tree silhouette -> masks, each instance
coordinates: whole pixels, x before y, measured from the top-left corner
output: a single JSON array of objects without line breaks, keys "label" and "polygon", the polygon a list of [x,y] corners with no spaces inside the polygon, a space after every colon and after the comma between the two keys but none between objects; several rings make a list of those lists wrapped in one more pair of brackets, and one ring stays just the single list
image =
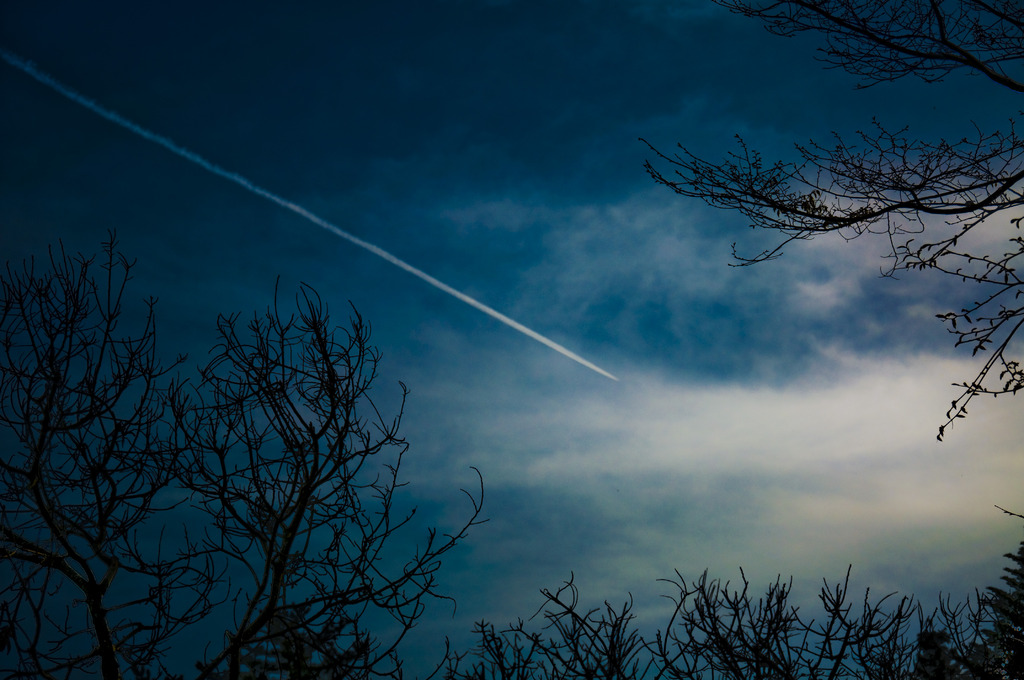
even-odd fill
[{"label": "tree silhouette", "polygon": [[860,603],[849,601],[849,570],[843,582],[820,589],[821,619],[805,618],[791,602],[792,583],[777,579],[756,601],[744,574],[739,587],[708,578],[707,573],[689,583],[679,575],[669,582],[675,587],[675,614],[663,633],[659,633],[653,648],[669,679],[721,678],[730,680],[763,679],[795,680],[808,677],[848,678],[889,678],[908,677],[916,645],[910,631],[920,617],[921,607],[910,597],[895,598],[891,594],[872,602],[867,591]]},{"label": "tree silhouette", "polygon": [[[843,581],[821,587],[818,617],[804,615],[792,601],[792,583],[776,579],[761,595],[754,593],[742,571],[739,586],[709,578],[707,572],[692,582],[678,574],[664,582],[672,586],[673,611],[667,623],[645,638],[637,627],[630,600],[618,608],[606,602],[602,608],[583,609],[572,578],[556,591],[541,590],[545,602],[535,615],[546,623],[533,632],[522,619],[500,631],[487,621],[476,624],[477,646],[469,653],[452,656],[444,676],[450,680],[570,680],[651,678],[673,680],[802,680],[815,677],[836,680],[917,680],[923,678],[989,678],[984,672],[993,666],[980,664],[989,631],[986,600],[978,598],[925,615],[922,606],[911,597],[884,596],[872,600],[868,590],[861,601],[850,599],[849,571]],[[963,650],[972,650],[975,666],[960,664]]]},{"label": "tree silhouette", "polygon": [[[950,423],[967,415],[967,404],[977,395],[1015,394],[1024,387],[1024,368],[1014,355],[1014,338],[1024,322],[1024,308],[1020,301],[1024,286],[1018,268],[1024,249],[1020,228],[1024,174],[1024,141],[1016,135],[1016,118],[1011,118],[1005,131],[969,129],[960,140],[921,141],[912,137],[906,129],[890,129],[877,122],[850,138],[836,134],[831,142],[796,145],[796,160],[767,162],[740,137],[738,149],[721,161],[707,161],[682,148],[671,156],[651,147],[658,157],[645,165],[652,178],[680,195],[700,198],[715,207],[738,211],[756,228],[780,232],[780,244],[753,256],[734,253],[740,267],[777,258],[788,243],[833,232],[849,240],[867,234],[880,234],[889,244],[887,275],[903,269],[937,271],[972,284],[973,303],[939,315],[957,341],[985,359],[975,378],[964,382],[939,431],[940,441]],[[1014,92],[1024,92],[1020,68],[1024,59],[1024,6],[1015,0],[956,0],[714,0],[733,11],[762,20],[770,31],[784,36],[810,30],[824,35],[823,61],[860,77],[862,86],[912,76],[936,83],[955,70],[966,70]]]},{"label": "tree silhouette", "polygon": [[1004,556],[1012,561],[1014,565],[1004,568],[1005,573],[1001,578],[1006,587],[990,587],[988,591],[990,595],[994,621],[991,646],[995,647],[995,653],[1004,678],[1024,678],[1024,541],[1022,541],[1016,553],[1008,553]]},{"label": "tree silhouette", "polygon": [[38,271],[34,262],[6,269],[0,321],[0,420],[5,453],[0,462],[0,543],[3,553],[0,630],[4,677],[71,678],[88,674],[112,680],[131,668],[139,678],[168,673],[168,649],[179,633],[201,621],[224,631],[197,654],[196,678],[237,678],[272,655],[301,664],[302,673],[350,677],[401,675],[396,646],[424,611],[426,598],[441,597],[434,578],[443,558],[480,520],[482,493],[471,495],[469,517],[449,535],[431,530],[419,547],[404,547],[398,534],[412,518],[394,511],[401,462],[408,446],[398,433],[401,412],[389,419],[380,414],[369,395],[380,356],[369,344],[369,328],[355,311],[345,329],[333,326],[327,308],[309,287],[299,291],[295,312],[283,313],[276,303],[243,325],[237,316],[221,317],[213,355],[195,382],[170,376],[183,359],[164,367],[158,361],[152,299],[137,322],[127,312],[126,288],[133,264],[118,252],[112,236],[100,261],[51,249],[49,272]]},{"label": "tree silhouette", "polygon": [[967,672],[961,669],[950,646],[950,637],[947,631],[936,630],[929,625],[917,634],[917,655],[914,676],[915,680],[957,680],[970,677]]},{"label": "tree silhouette", "polygon": [[480,637],[474,652],[454,656],[449,659],[445,677],[450,680],[538,680],[578,678],[582,679],[627,680],[646,677],[655,666],[643,639],[633,625],[632,603],[628,601],[619,609],[605,602],[604,607],[581,611],[579,607],[579,591],[571,578],[555,591],[543,589],[544,604],[531,618],[541,616],[544,620],[543,632],[529,632],[523,619],[499,632],[489,622],[479,622],[473,632]]}]

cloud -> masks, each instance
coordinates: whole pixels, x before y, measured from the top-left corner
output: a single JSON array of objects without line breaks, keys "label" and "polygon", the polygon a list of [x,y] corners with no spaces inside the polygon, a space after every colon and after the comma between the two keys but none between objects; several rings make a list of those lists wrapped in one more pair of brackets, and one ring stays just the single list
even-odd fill
[{"label": "cloud", "polygon": [[[495,265],[488,278],[503,284],[504,309],[556,338],[582,338],[576,347],[596,361],[648,361],[650,369],[695,378],[783,382],[829,363],[821,348],[836,345],[858,353],[909,354],[950,346],[936,315],[958,300],[954,282],[915,272],[896,280],[881,278],[887,242],[870,235],[851,241],[827,237],[793,244],[782,259],[746,269],[731,267],[731,242],[741,238],[747,250],[758,250],[775,236],[751,232],[736,217],[651,187],[607,202],[544,202],[542,196],[507,196],[497,200],[480,199],[439,206],[439,213],[461,240],[494,249],[487,256]],[[502,246],[510,250],[517,267],[516,277],[505,276],[500,254]]]},{"label": "cloud", "polygon": [[[623,371],[623,382],[604,389],[583,389],[570,378],[547,385],[546,395],[525,401],[492,394],[495,383],[522,397],[515,375],[541,373],[520,365],[459,386],[427,388],[409,402],[414,456],[424,456],[410,478],[443,488],[471,463],[484,472],[491,523],[473,534],[473,553],[458,569],[491,573],[503,589],[464,604],[502,620],[524,614],[522,602],[574,572],[589,583],[592,597],[618,599],[627,591],[656,600],[656,579],[671,576],[673,568],[693,577],[708,567],[716,576],[733,577],[740,565],[760,584],[779,574],[794,574],[804,596],[812,597],[822,578],[839,579],[851,563],[858,584],[933,597],[941,589],[955,593],[992,582],[1019,529],[992,506],[1024,508],[1024,497],[1017,482],[1024,473],[1018,403],[1002,399],[981,405],[940,445],[934,435],[949,399],[948,377],[964,373],[963,362],[923,356],[885,361],[831,349],[833,368],[778,386],[747,386],[683,381],[645,371]],[[425,404],[441,404],[460,425],[439,430],[417,424],[422,418],[436,423],[437,413],[416,414]]]}]

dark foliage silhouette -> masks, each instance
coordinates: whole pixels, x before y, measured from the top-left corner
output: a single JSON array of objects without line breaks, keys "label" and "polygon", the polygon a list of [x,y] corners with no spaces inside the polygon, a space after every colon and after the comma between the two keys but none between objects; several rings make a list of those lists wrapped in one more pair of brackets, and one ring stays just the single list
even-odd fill
[{"label": "dark foliage silhouette", "polygon": [[[940,314],[956,341],[984,359],[976,377],[963,383],[938,432],[940,441],[949,425],[967,415],[967,405],[977,395],[1015,394],[1024,387],[1024,372],[1013,340],[1024,322],[1023,283],[1018,269],[1024,249],[1020,231],[1021,209],[1024,205],[1024,141],[1015,134],[1018,116],[1010,118],[1005,130],[968,129],[960,140],[916,140],[907,129],[891,129],[878,122],[851,136],[835,135],[831,142],[796,145],[796,160],[767,162],[741,138],[737,149],[720,162],[699,158],[682,147],[676,154],[659,153],[646,167],[652,178],[681,195],[700,198],[715,207],[738,211],[756,228],[779,232],[779,245],[754,255],[735,255],[740,266],[776,259],[788,243],[830,233],[849,239],[876,233],[886,240],[889,262],[882,272],[891,275],[900,270],[925,270],[943,273],[969,284],[971,304]],[[922,0],[714,0],[733,11],[762,20],[770,31],[785,36],[809,30],[824,35],[823,62],[858,76],[863,86],[910,76],[936,83],[956,69],[983,76],[996,87],[1024,93],[1024,5],[1014,0],[957,0],[951,3]]]},{"label": "dark foliage silhouette", "polygon": [[989,587],[988,592],[991,599],[994,624],[991,634],[993,646],[1001,669],[1005,677],[1014,678],[1024,678],[1024,541],[1022,541],[1016,553],[1009,553],[1005,555],[1013,564],[1005,568],[1003,578],[1004,587]]},{"label": "dark foliage silhouette", "polygon": [[100,260],[51,251],[48,272],[29,262],[5,272],[0,323],[0,444],[0,536],[3,553],[0,640],[4,677],[49,678],[120,677],[131,669],[138,677],[163,677],[168,671],[167,651],[186,627],[216,625],[222,632],[196,653],[195,678],[236,678],[254,672],[300,670],[309,677],[401,676],[396,646],[423,613],[427,598],[441,597],[434,578],[443,558],[480,519],[482,492],[471,494],[467,520],[448,535],[430,531],[417,547],[398,536],[413,516],[394,511],[401,461],[408,447],[398,433],[401,412],[389,419],[379,413],[369,395],[380,356],[369,344],[369,327],[354,311],[346,328],[334,327],[324,303],[307,287],[298,293],[294,312],[283,312],[276,303],[244,324],[238,316],[220,317],[212,357],[195,382],[172,377],[184,358],[163,367],[158,359],[152,299],[139,319],[131,318],[126,290],[133,264],[119,253],[112,237]]}]

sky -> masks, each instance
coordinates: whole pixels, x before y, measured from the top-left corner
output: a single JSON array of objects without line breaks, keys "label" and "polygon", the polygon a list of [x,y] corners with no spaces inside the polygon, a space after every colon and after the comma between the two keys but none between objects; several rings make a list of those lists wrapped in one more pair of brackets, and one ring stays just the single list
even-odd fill
[{"label": "sky", "polygon": [[755,254],[773,242],[739,219],[654,185],[642,166],[653,154],[640,137],[667,152],[679,143],[710,159],[725,156],[738,133],[769,158],[793,158],[793,143],[864,129],[873,118],[929,139],[1003,126],[1019,104],[983,81],[958,76],[932,86],[909,80],[862,90],[853,77],[815,62],[815,37],[782,39],[707,2],[654,0],[465,0],[275,3],[10,1],[0,4],[0,46],[101,106],[343,230],[512,319],[619,379],[611,380],[296,213],[102,117],[8,64],[0,62],[0,240],[3,259],[18,263],[61,241],[69,251],[98,252],[110,228],[138,263],[130,294],[156,297],[161,349],[199,364],[212,343],[217,314],[265,309],[275,291],[312,285],[342,319],[349,302],[373,325],[373,341],[383,354],[375,395],[385,409],[398,404],[400,380],[411,389],[404,416],[407,492],[426,522],[450,527],[468,510],[459,491],[484,475],[487,522],[447,559],[440,583],[459,605],[433,604],[410,646],[419,655],[448,637],[465,649],[473,622],[484,618],[500,625],[535,612],[542,588],[554,588],[573,574],[586,602],[634,600],[642,625],[659,625],[673,574],[737,579],[741,565],[756,588],[792,574],[797,597],[810,601],[823,580],[840,580],[851,563],[856,587],[915,594],[927,603],[996,583],[1022,527],[993,506],[1024,510],[1021,401],[979,401],[939,444],[934,437],[959,381],[972,378],[979,364],[957,349],[935,315],[961,306],[976,293],[950,281],[918,274],[883,279],[883,241],[823,239],[791,245],[782,259],[753,267],[731,268],[731,244]]}]

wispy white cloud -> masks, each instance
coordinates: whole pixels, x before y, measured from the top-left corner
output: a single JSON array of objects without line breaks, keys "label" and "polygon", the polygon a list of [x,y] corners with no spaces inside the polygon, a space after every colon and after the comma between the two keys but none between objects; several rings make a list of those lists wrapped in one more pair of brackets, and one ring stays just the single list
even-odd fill
[{"label": "wispy white cloud", "polygon": [[[1012,548],[1020,529],[992,506],[1024,508],[1024,493],[1017,482],[1024,472],[1019,443],[1024,435],[1017,402],[1002,399],[981,405],[940,444],[934,435],[949,399],[948,382],[965,371],[964,362],[925,356],[881,361],[826,347],[832,367],[776,387],[698,383],[640,371],[624,371],[623,382],[606,389],[583,388],[569,380],[531,401],[506,400],[486,392],[494,381],[458,385],[459,394],[429,392],[412,403],[442,404],[463,418],[464,432],[449,430],[432,440],[427,430],[409,435],[426,449],[428,474],[444,485],[469,464],[480,466],[488,486],[494,522],[473,536],[476,553],[507,582],[507,595],[492,594],[487,606],[507,617],[524,614],[519,603],[574,571],[590,585],[593,597],[617,599],[627,590],[649,599],[661,592],[654,579],[671,576],[674,568],[694,577],[707,567],[717,576],[735,577],[740,565],[759,583],[779,574],[795,574],[801,593],[810,598],[823,579],[838,580],[852,563],[858,586],[915,593],[932,600],[940,588],[957,596],[997,578],[1002,553]],[[511,369],[499,378],[516,385]]]},{"label": "wispy white cloud", "polygon": [[731,241],[742,239],[755,251],[773,237],[751,232],[736,217],[650,187],[620,200],[554,206],[529,197],[471,202],[441,209],[451,228],[479,240],[481,232],[524,233],[534,242],[532,263],[519,272],[510,307],[515,315],[539,326],[590,339],[597,352],[611,353],[626,362],[641,358],[660,370],[717,376],[728,379],[781,380],[815,369],[828,358],[818,355],[818,348],[834,343],[861,349],[889,345],[901,353],[947,342],[935,314],[945,310],[947,289],[926,275],[910,274],[898,281],[880,278],[888,242],[869,236],[849,242],[829,237],[793,244],[782,259],[749,268],[732,268]]}]

